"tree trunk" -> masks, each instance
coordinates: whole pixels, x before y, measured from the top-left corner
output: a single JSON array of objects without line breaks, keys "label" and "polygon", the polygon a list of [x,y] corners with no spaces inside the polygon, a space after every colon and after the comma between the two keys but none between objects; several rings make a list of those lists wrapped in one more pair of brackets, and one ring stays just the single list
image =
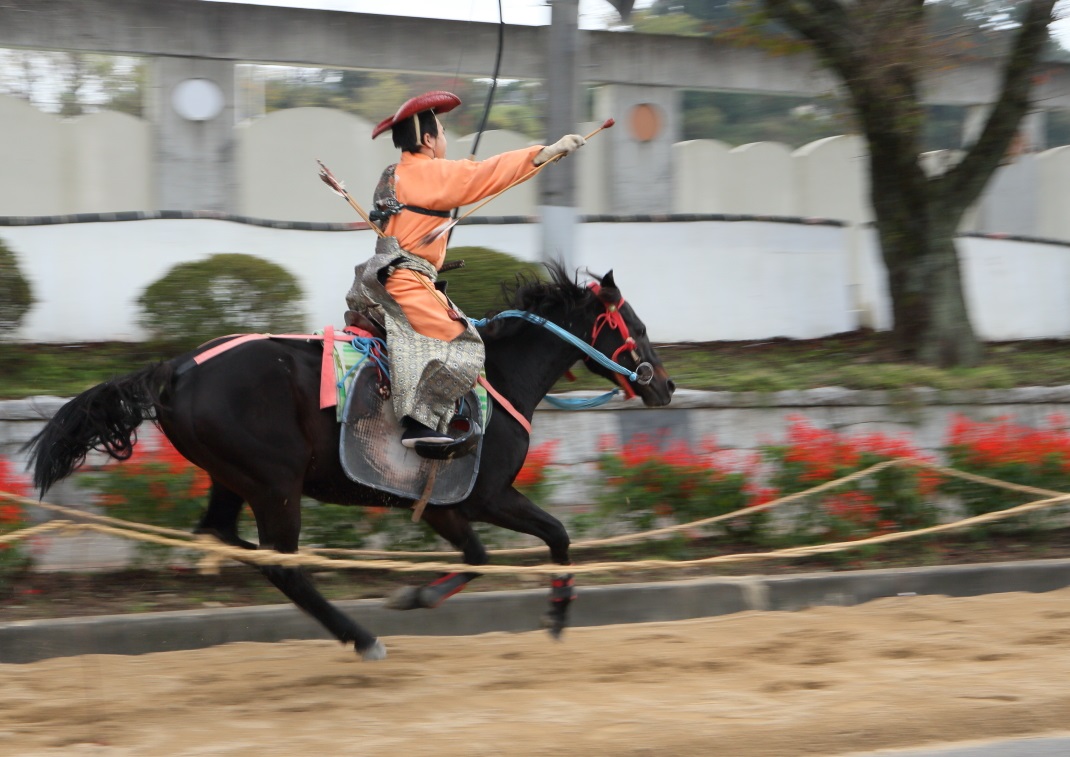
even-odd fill
[{"label": "tree trunk", "polygon": [[918,163],[924,119],[919,83],[931,52],[925,41],[924,0],[885,0],[879,3],[849,2],[845,0],[763,0],[768,11],[813,45],[823,64],[840,75],[861,123],[870,148],[871,197],[892,301],[894,337],[902,356],[942,367],[977,365],[983,351],[969,321],[954,238],[963,213],[978,197],[1008,149],[1021,119],[1029,109],[1032,83],[1056,0],[1030,0],[1021,9],[998,95],[981,135],[960,162],[941,177],[927,178]]},{"label": "tree trunk", "polygon": [[888,283],[893,315],[893,334],[897,349],[903,357],[942,367],[977,365],[983,357],[982,346],[972,328],[961,283],[961,270],[955,242],[957,226],[965,208],[948,206],[948,198],[939,196],[910,153],[898,156],[902,162],[894,171],[888,166],[894,150],[886,146],[871,155],[872,199],[882,257],[888,272]]},{"label": "tree trunk", "polygon": [[882,222],[878,219],[879,237],[884,261],[888,269],[888,284],[894,319],[893,334],[897,348],[903,357],[942,367],[978,365],[983,356],[983,348],[972,327],[961,284],[961,271],[952,229],[945,228],[943,223],[904,230],[897,222]]}]

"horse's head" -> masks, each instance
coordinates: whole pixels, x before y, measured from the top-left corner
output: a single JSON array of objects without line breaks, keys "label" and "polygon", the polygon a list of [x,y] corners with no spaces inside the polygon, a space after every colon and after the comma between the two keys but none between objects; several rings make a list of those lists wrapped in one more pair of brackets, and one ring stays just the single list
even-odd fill
[{"label": "horse's head", "polygon": [[634,381],[586,357],[584,362],[591,371],[620,384],[627,397],[639,396],[646,406],[668,406],[676,386],[668,375],[648,337],[645,325],[621,294],[610,271],[596,282],[592,282],[589,287],[593,295],[594,322],[589,341],[595,349],[637,375]]}]

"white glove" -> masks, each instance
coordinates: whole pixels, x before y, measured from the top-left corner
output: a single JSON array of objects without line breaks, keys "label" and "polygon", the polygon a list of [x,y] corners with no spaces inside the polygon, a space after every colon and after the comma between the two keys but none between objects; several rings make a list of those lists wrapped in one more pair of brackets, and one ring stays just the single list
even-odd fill
[{"label": "white glove", "polygon": [[537,154],[533,160],[534,166],[539,166],[558,156],[562,156],[569,155],[587,143],[583,136],[575,134],[570,134],[564,136],[555,143],[545,147]]}]

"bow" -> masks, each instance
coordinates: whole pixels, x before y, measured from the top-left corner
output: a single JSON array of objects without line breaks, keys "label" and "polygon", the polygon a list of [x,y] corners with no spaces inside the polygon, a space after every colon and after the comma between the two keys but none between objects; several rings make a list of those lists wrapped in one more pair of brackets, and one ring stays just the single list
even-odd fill
[{"label": "bow", "polygon": [[[501,0],[498,0],[498,7],[499,15],[497,48],[492,80],[485,103],[484,109],[476,135],[473,141],[469,157],[470,161],[475,159],[481,137],[486,128],[498,82],[504,45],[504,20]],[[452,211],[451,220],[457,222],[460,208],[456,208]],[[447,239],[447,246],[452,235],[452,227],[451,225]]]},{"label": "bow", "polygon": [[498,81],[504,45],[504,21],[501,0],[498,0],[499,17],[497,50],[491,86],[488,93],[479,127],[471,149],[470,160],[475,158],[479,143],[488,121]]}]

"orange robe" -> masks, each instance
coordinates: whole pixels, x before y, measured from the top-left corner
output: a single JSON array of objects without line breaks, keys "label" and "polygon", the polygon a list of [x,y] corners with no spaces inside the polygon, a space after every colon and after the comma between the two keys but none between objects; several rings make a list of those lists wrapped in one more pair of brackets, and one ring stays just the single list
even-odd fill
[{"label": "orange robe", "polygon": [[[532,160],[543,147],[539,145],[496,155],[483,161],[434,159],[423,154],[404,152],[396,169],[396,194],[399,202],[433,210],[449,210],[478,202],[502,190],[518,179],[534,171]],[[447,341],[454,339],[466,329],[464,325],[448,317],[446,299],[424,276],[414,270],[399,269],[386,281],[385,288],[401,307],[414,330],[423,335]],[[447,219],[404,210],[389,219],[384,233],[397,238],[401,248],[430,262],[438,270],[445,260],[447,240],[446,234],[426,246],[419,246],[420,240]]]}]

